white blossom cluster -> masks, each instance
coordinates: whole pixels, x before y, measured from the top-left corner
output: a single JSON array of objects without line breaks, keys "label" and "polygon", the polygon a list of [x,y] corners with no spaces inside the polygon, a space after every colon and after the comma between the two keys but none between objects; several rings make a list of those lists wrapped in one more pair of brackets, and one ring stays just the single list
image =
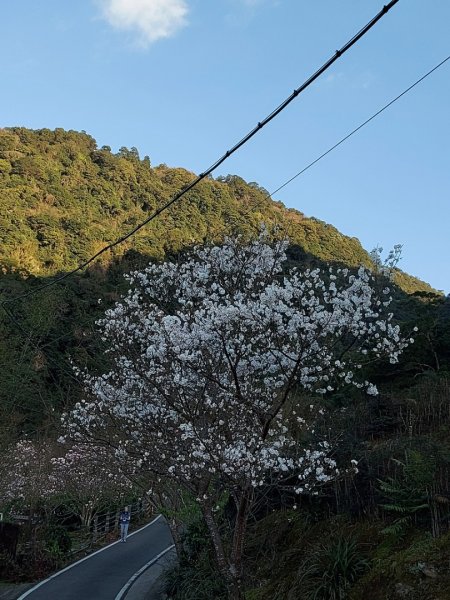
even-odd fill
[{"label": "white blossom cluster", "polygon": [[[362,267],[355,275],[346,269],[283,270],[287,242],[268,244],[263,233],[258,240],[245,245],[238,239],[227,239],[223,245],[197,248],[182,261],[150,264],[145,270],[128,275],[131,290],[99,323],[115,367],[101,377],[83,373],[87,395],[64,420],[69,437],[82,439],[86,436],[107,438],[119,458],[132,459],[136,469],[147,468],[180,482],[196,484],[220,478],[238,486],[262,486],[267,478],[297,477],[297,491],[308,491],[340,474],[325,441],[312,448],[298,440],[286,426],[288,411],[296,411],[295,399],[300,391],[319,398],[348,383],[377,394],[376,386],[358,376],[364,363],[385,356],[394,364],[410,341],[402,338],[399,327],[392,322],[393,314],[385,314],[391,300],[386,288],[380,298],[374,288],[371,274]],[[298,416],[298,426],[310,431],[316,413]]]},{"label": "white blossom cluster", "polygon": [[63,455],[56,456],[59,449],[53,444],[24,439],[6,449],[0,470],[0,505],[30,509],[41,503],[49,505],[62,502],[80,516],[93,514],[103,501],[111,500],[117,503],[121,493],[130,491],[130,482],[124,475],[117,461],[113,461],[108,451],[104,447],[84,444],[77,444],[67,447]]},{"label": "white blossom cluster", "polygon": [[375,271],[384,277],[391,281],[393,280],[397,266],[401,259],[402,249],[402,245],[397,243],[389,252],[387,256],[384,260],[382,258],[383,248],[378,245],[370,252],[370,257],[372,261]]},{"label": "white blossom cluster", "polygon": [[0,469],[0,503],[3,505],[8,503],[12,505],[17,504],[28,507],[43,499],[49,498],[56,494],[56,489],[50,475],[50,451],[44,445],[25,438],[10,446],[4,453]]},{"label": "white blossom cluster", "polygon": [[71,500],[79,503],[88,502],[95,504],[107,499],[116,497],[123,491],[130,489],[130,483],[117,462],[113,458],[108,450],[100,446],[83,444],[74,444],[67,449],[65,453],[61,456],[51,458],[51,478],[54,483],[52,487],[61,494],[68,496]]}]

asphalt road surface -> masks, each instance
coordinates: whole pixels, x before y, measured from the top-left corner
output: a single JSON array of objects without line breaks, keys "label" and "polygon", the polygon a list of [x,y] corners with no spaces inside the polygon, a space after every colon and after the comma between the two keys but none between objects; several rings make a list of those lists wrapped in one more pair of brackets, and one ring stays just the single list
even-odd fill
[{"label": "asphalt road surface", "polygon": [[126,543],[115,543],[89,556],[61,571],[50,578],[30,589],[18,599],[37,600],[117,600],[123,598],[127,582],[145,565],[151,561],[173,544],[169,529],[163,518],[158,517],[148,525],[134,533],[130,533]]}]

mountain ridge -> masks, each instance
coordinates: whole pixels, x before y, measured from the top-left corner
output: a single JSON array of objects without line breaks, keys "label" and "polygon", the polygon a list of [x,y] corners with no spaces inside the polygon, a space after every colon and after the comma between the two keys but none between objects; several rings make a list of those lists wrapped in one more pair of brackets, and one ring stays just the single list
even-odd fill
[{"label": "mountain ridge", "polygon": [[[195,174],[183,168],[172,168],[162,164],[152,168],[148,155],[141,159],[136,148],[121,148],[115,155],[108,146],[98,147],[94,138],[84,132],[45,129],[33,130],[21,127],[0,128],[0,263],[7,268],[45,277],[73,269],[104,246],[125,234],[195,178]],[[295,209],[286,208],[281,202],[271,199],[267,191],[254,182],[248,183],[237,175],[205,179],[168,210],[114,251],[114,256],[122,256],[130,249],[158,260],[191,244],[220,240],[226,235],[238,233],[252,236],[263,224],[283,229],[293,243],[321,261],[341,262],[349,266],[371,266],[371,259],[357,238],[343,235],[333,226],[313,217],[307,217]],[[397,283],[407,292],[434,291],[427,283],[398,270]]]}]

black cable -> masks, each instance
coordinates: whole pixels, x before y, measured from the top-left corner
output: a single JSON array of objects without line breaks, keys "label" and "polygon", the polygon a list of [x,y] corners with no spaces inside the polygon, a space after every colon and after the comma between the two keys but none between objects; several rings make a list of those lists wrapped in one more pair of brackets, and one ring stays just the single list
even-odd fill
[{"label": "black cable", "polygon": [[372,28],[399,0],[391,0],[382,10],[329,59],[312,75],[263,120],[258,122],[256,126],[206,170],[200,174],[189,184],[180,190],[175,196],[129,232],[103,248],[78,267],[54,280],[24,294],[2,301],[1,304],[4,309],[6,304],[33,295],[66,279],[87,266],[105,252],[125,241],[171,206],[201,181],[207,177],[265,126],[279,114],[301,93],[308,87]]},{"label": "black cable", "polygon": [[306,166],[300,171],[281,185],[276,189],[267,196],[271,197],[290,183],[330,153],[348,139],[383,112],[398,100],[405,95],[440,67],[450,60],[450,55],[443,60],[392,100],[353,130],[321,155]]}]

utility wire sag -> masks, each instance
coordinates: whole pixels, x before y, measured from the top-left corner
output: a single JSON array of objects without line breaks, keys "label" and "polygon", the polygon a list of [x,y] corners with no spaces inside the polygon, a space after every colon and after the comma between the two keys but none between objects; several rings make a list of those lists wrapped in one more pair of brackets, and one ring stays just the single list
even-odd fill
[{"label": "utility wire sag", "polygon": [[207,177],[240,148],[252,138],[265,126],[278,115],[295,99],[367,33],[391,8],[397,4],[400,0],[391,0],[361,29],[343,46],[338,50],[316,71],[302,84],[291,93],[283,102],[261,121],[240,140],[207,169],[196,177],[193,181],[180,190],[173,198],[156,210],[147,218],[122,237],[104,247],[76,268],[45,284],[26,293],[2,301],[1,306],[5,309],[7,304],[31,296],[64,280],[86,267],[102,254],[127,240],[166,210]]},{"label": "utility wire sag", "polygon": [[269,197],[271,197],[309,169],[351,137],[366,125],[373,120],[410,91],[434,72],[450,60],[450,55],[443,60],[411,85],[401,93],[366,120],[354,129],[348,134],[297,173],[269,194]]}]

